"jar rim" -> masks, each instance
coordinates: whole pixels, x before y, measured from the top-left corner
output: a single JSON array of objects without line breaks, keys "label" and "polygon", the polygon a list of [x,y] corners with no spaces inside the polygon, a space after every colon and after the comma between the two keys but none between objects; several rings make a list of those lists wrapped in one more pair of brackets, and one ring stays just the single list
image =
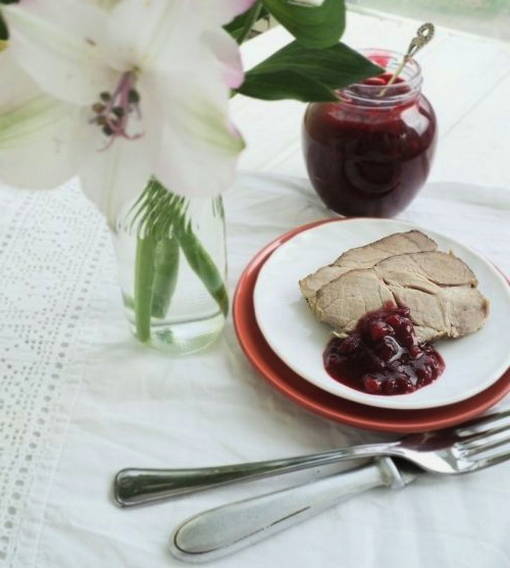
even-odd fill
[{"label": "jar rim", "polygon": [[[402,81],[386,87],[379,85],[372,85],[361,82],[356,82],[346,87],[339,90],[339,94],[342,100],[348,99],[359,105],[365,103],[372,107],[375,103],[378,106],[394,106],[400,104],[413,98],[420,92],[423,81],[421,65],[414,59],[410,58],[406,63],[399,76]],[[388,58],[388,62],[384,66],[374,60],[374,62],[385,68],[386,72],[394,70],[399,66],[404,57],[403,53],[393,50],[377,48],[362,48],[357,51],[372,61],[375,57]],[[379,93],[385,88],[385,93],[383,97],[379,97]],[[408,89],[405,93],[402,92],[403,83]]]}]

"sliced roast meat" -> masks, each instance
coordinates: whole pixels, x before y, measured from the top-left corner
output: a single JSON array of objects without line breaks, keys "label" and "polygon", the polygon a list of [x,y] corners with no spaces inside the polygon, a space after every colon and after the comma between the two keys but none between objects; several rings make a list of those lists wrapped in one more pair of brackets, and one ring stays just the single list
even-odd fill
[{"label": "sliced roast meat", "polygon": [[333,264],[319,269],[299,282],[302,293],[312,309],[314,308],[317,293],[320,288],[347,272],[354,269],[371,268],[377,263],[389,257],[409,253],[437,250],[437,243],[421,232],[416,230],[406,232],[393,234],[367,245],[349,250],[342,254]]},{"label": "sliced roast meat", "polygon": [[379,262],[372,268],[358,269],[347,272],[322,287],[317,293],[313,311],[319,320],[332,326],[337,334],[344,335],[352,331],[360,317],[369,311],[381,308],[389,301],[409,307],[419,341],[431,341],[444,336],[454,338],[474,332],[482,326],[488,314],[488,300],[478,291],[476,277],[465,263],[454,255],[438,251],[430,251],[392,256]]}]

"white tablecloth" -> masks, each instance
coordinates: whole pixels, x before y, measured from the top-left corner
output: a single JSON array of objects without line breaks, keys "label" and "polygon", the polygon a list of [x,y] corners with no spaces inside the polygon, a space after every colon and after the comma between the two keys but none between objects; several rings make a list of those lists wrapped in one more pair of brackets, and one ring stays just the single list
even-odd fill
[{"label": "white tablecloth", "polygon": [[[234,487],[137,510],[119,510],[107,499],[112,473],[125,466],[201,466],[305,453],[374,438],[368,434],[313,416],[274,392],[249,366],[239,348],[230,322],[220,343],[201,355],[176,360],[138,346],[129,338],[121,310],[109,237],[100,219],[77,191],[68,188],[49,195],[10,196],[0,229],[3,242],[1,339],[3,386],[1,397],[4,443],[1,505],[2,549],[9,566],[47,568],[176,566],[164,547],[171,527],[191,514],[221,503],[281,485],[281,480]],[[510,552],[507,536],[510,463],[470,477],[425,480],[399,493],[375,492],[338,507],[271,540],[216,564],[224,567],[280,565],[336,567],[381,566],[478,566],[500,568],[508,563]],[[305,180],[245,175],[225,198],[229,224],[230,285],[232,289],[246,261],[264,244],[289,228],[327,215]],[[449,184],[430,184],[402,217],[455,237],[484,253],[510,273],[509,193],[505,190]]]},{"label": "white tablecloth", "polygon": [[[2,386],[0,393],[0,564],[10,568],[130,568],[179,566],[165,548],[170,530],[180,521],[194,513],[225,502],[281,486],[282,479],[230,487],[136,510],[119,510],[108,499],[112,474],[125,466],[172,467],[199,466],[294,455],[382,437],[352,429],[309,414],[271,389],[249,366],[239,348],[230,321],[220,342],[203,354],[176,360],[138,346],[129,336],[122,313],[112,250],[103,221],[75,188],[69,187],[51,193],[23,194],[2,188],[0,218],[0,363]],[[291,530],[211,566],[252,568],[272,566],[369,568],[379,566],[499,568],[510,565],[510,544],[508,540],[509,463],[468,477],[423,480],[401,492],[376,491],[335,508]],[[461,173],[457,154],[450,149],[451,169],[447,175],[436,174],[402,218],[447,234],[484,253],[510,274],[510,196],[506,163],[500,158],[498,171],[489,168],[489,157],[478,166],[490,173],[484,180]],[[250,256],[275,236],[293,227],[327,215],[305,179],[246,173],[226,196],[231,291]],[[256,170],[302,172],[298,138],[286,145],[288,117],[303,108],[281,102],[289,112],[282,115],[280,140],[265,138],[277,127],[253,106],[240,98],[238,111],[246,118],[247,136],[253,150],[244,161]],[[440,142],[438,160],[439,173],[448,167],[444,154],[457,126],[455,121]],[[501,128],[500,144],[508,148],[508,133]],[[490,155],[504,156],[495,141]],[[261,144],[253,145],[259,128]],[[497,44],[493,53],[507,53]],[[475,171],[468,159],[464,169]],[[457,178],[461,183],[438,181]],[[285,143],[278,152],[271,149]]]}]

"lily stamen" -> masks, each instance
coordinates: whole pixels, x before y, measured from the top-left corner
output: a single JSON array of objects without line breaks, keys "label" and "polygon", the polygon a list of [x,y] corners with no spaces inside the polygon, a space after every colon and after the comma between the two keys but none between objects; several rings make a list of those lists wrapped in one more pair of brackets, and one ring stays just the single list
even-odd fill
[{"label": "lily stamen", "polygon": [[130,140],[134,140],[139,138],[144,134],[140,133],[132,135],[128,134],[127,129],[130,114],[135,113],[138,119],[141,119],[140,103],[140,96],[138,92],[135,88],[136,78],[136,73],[129,71],[122,74],[118,84],[113,93],[110,93],[105,91],[100,93],[98,101],[92,105],[92,109],[96,115],[90,122],[96,124],[101,127],[104,135],[110,138],[106,147],[110,146],[116,137],[121,137]]}]

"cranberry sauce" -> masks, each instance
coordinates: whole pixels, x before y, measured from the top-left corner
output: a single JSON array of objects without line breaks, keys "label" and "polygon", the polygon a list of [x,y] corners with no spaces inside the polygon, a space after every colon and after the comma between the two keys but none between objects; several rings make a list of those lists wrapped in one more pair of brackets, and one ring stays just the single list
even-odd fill
[{"label": "cranberry sauce", "polygon": [[323,355],[326,370],[336,380],[352,388],[372,394],[391,395],[410,393],[434,381],[444,371],[444,362],[438,352],[428,343],[418,344],[408,308],[396,307],[388,303],[383,309],[368,313],[360,319],[354,332],[345,339],[334,338],[329,343]]},{"label": "cranberry sauce", "polygon": [[303,150],[310,180],[317,193],[329,208],[343,215],[386,217],[393,216],[405,208],[415,196],[426,180],[431,166],[436,144],[436,118],[432,107],[427,99],[420,93],[421,77],[410,82],[399,79],[389,87],[385,94],[380,95],[392,74],[386,73],[341,91],[339,102],[313,103],[308,106],[304,117],[303,134]]}]

